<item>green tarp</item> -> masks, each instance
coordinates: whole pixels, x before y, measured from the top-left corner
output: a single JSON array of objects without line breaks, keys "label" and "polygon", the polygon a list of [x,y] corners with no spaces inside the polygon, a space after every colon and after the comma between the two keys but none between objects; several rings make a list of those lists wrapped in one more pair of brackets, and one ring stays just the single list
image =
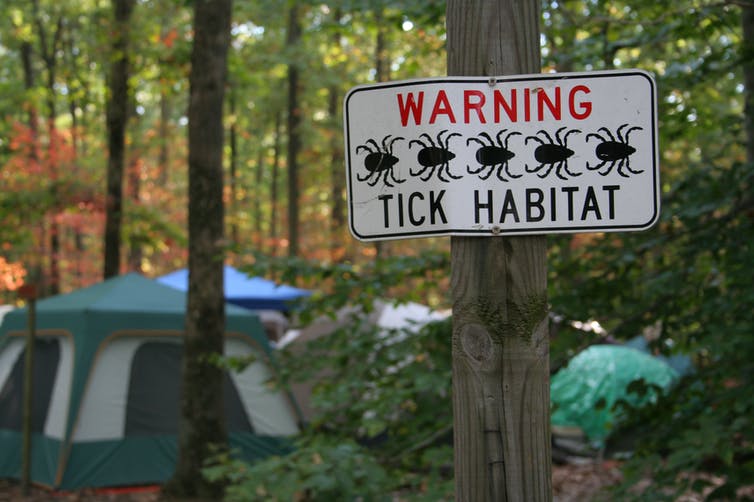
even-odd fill
[{"label": "green tarp", "polygon": [[594,345],[576,355],[567,366],[556,373],[551,381],[552,425],[580,427],[591,442],[601,445],[621,419],[619,411],[612,409],[617,401],[624,400],[632,406],[642,406],[657,399],[657,394],[652,388],[652,384],[666,390],[678,377],[678,373],[666,363],[634,348],[616,345]]}]

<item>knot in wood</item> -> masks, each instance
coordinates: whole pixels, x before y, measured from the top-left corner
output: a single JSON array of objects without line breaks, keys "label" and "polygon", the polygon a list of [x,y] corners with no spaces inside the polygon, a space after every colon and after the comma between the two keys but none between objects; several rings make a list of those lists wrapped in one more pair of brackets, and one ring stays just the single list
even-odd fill
[{"label": "knot in wood", "polygon": [[460,335],[461,346],[468,357],[480,363],[490,360],[493,356],[494,350],[492,338],[486,329],[481,325],[472,323],[462,327]]}]

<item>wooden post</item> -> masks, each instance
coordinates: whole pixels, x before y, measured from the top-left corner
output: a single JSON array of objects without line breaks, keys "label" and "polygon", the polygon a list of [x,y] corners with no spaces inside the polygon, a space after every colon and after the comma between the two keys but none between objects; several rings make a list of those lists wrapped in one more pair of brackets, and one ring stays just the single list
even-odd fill
[{"label": "wooden post", "polygon": [[[552,499],[549,394],[549,344],[547,328],[548,310],[546,290],[546,240],[544,236],[522,237],[451,237],[451,275],[454,321],[452,341],[453,355],[453,387],[456,500],[467,502],[548,501]],[[540,72],[539,41],[539,0],[447,0],[448,75],[495,76]]]},{"label": "wooden post", "polygon": [[28,317],[28,325],[24,369],[23,407],[22,412],[22,451],[21,474],[22,494],[27,497],[30,493],[31,476],[32,420],[33,386],[33,367],[36,326],[36,302],[37,294],[36,287],[32,284],[25,284],[19,290],[19,296],[27,301]]}]

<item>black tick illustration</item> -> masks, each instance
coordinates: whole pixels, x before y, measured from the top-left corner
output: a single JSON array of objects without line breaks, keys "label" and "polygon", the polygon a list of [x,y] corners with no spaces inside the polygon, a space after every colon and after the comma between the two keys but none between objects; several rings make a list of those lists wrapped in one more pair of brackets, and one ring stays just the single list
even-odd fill
[{"label": "black tick illustration", "polygon": [[[527,164],[525,167],[527,172],[536,172],[541,179],[547,177],[554,168],[557,177],[564,180],[568,179],[563,173],[572,176],[578,176],[582,173],[575,173],[570,171],[568,167],[568,160],[575,152],[567,147],[567,139],[569,135],[582,132],[580,130],[574,129],[567,131],[561,139],[561,134],[567,127],[562,127],[555,132],[555,141],[545,130],[540,130],[535,134],[541,134],[546,138],[547,142],[536,136],[527,136],[525,140],[526,145],[530,139],[541,144],[534,151],[535,158],[540,164],[536,167],[530,169]],[[543,173],[538,173],[544,169]]]},{"label": "black tick illustration", "polygon": [[[629,157],[637,150],[629,144],[629,134],[634,131],[643,129],[637,126],[629,127],[629,124],[622,124],[616,131],[615,137],[605,126],[597,130],[604,132],[608,139],[598,133],[591,133],[586,136],[586,141],[593,137],[602,142],[596,146],[595,154],[601,162],[595,166],[591,166],[587,163],[586,167],[590,170],[598,170],[608,165],[604,172],[599,172],[600,175],[607,176],[617,164],[617,170],[618,174],[624,177],[630,177],[623,168],[632,174],[640,174],[644,170],[635,170],[630,167],[630,162]],[[628,126],[628,130],[623,131]]]},{"label": "black tick illustration", "polygon": [[381,177],[387,187],[393,187],[390,181],[391,180],[395,183],[402,183],[407,180],[395,178],[394,167],[399,160],[392,152],[394,143],[405,138],[400,137],[396,137],[391,140],[391,134],[382,139],[381,148],[374,139],[369,139],[364,145],[359,145],[356,149],[357,154],[362,150],[368,152],[365,158],[364,163],[368,173],[362,177],[357,174],[357,178],[360,182],[367,181],[368,186],[375,186]]},{"label": "black tick illustration", "polygon": [[[518,132],[509,132],[503,141],[502,136],[508,129],[503,129],[496,135],[495,142],[486,132],[482,132],[478,135],[486,140],[486,143],[477,137],[468,138],[466,143],[468,147],[472,141],[478,143],[482,146],[476,151],[476,159],[480,166],[476,171],[467,165],[468,174],[479,174],[480,179],[485,180],[489,178],[494,170],[498,179],[502,181],[510,181],[502,175],[504,173],[509,177],[514,179],[522,177],[519,175],[514,175],[509,170],[509,162],[515,155],[508,147],[509,140],[511,136],[522,134]],[[483,173],[486,168],[489,168],[487,172]]]},{"label": "black tick illustration", "polygon": [[[417,154],[417,161],[422,167],[416,172],[411,171],[412,176],[419,176],[422,181],[427,181],[433,175],[436,169],[438,179],[444,182],[451,181],[444,176],[454,179],[459,179],[463,177],[454,175],[450,172],[449,163],[456,155],[449,150],[449,139],[455,136],[462,136],[458,133],[452,133],[443,139],[442,136],[449,131],[443,130],[436,135],[436,142],[426,133],[421,134],[419,138],[425,138],[428,144],[420,139],[409,141],[409,149],[415,143],[423,148]],[[420,177],[427,171],[426,176]]]}]

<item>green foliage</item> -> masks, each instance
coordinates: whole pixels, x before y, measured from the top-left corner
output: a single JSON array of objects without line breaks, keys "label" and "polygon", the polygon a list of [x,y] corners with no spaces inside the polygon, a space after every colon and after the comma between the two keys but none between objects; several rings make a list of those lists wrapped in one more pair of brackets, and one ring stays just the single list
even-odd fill
[{"label": "green foliage", "polygon": [[[293,343],[280,352],[277,359],[282,380],[286,382],[315,382],[312,401],[317,414],[303,434],[299,451],[288,457],[263,462],[252,468],[275,470],[278,465],[293,465],[294,476],[302,476],[315,452],[324,464],[338,463],[339,444],[354,448],[353,440],[360,445],[354,456],[367,455],[378,473],[374,475],[374,494],[385,495],[394,490],[409,500],[440,500],[452,498],[452,439],[450,319],[421,326],[410,325],[400,329],[380,329],[375,324],[375,311],[381,307],[377,301],[388,302],[400,291],[401,302],[408,298],[419,299],[423,290],[417,286],[447,267],[448,254],[428,252],[416,256],[380,260],[373,264],[356,267],[348,264],[326,265],[300,260],[272,260],[259,257],[254,270],[282,278],[308,277],[320,284],[319,295],[306,305],[300,317],[321,322],[341,321],[325,335],[303,344]],[[337,465],[317,467],[317,476],[305,481],[301,478],[289,479],[291,486],[306,486],[313,490],[308,500],[329,500],[316,497],[321,487],[307,483],[325,483],[326,474],[338,471]],[[347,482],[334,476],[328,483]],[[384,480],[378,472],[391,473]],[[274,497],[282,496],[277,492],[268,491]],[[366,496],[373,492],[362,491],[359,495]]]},{"label": "green foliage", "polygon": [[[314,405],[323,412],[313,425],[346,437],[358,437],[376,444],[383,457],[396,461],[407,461],[406,452],[413,452],[416,446],[438,436],[438,431],[449,432],[452,418],[449,403],[450,373],[450,329],[449,322],[431,324],[414,334],[407,330],[380,331],[373,327],[349,325],[328,336],[307,344],[305,361],[298,360],[310,371],[329,373],[328,377],[320,381],[315,391]],[[328,359],[327,354],[337,355]]]},{"label": "green foliage", "polygon": [[349,440],[322,438],[313,438],[299,442],[292,453],[284,457],[273,457],[251,465],[235,460],[228,454],[217,457],[214,465],[206,468],[203,473],[212,481],[228,481],[225,500],[232,502],[277,501],[284,502],[290,501],[325,502],[336,500],[348,501],[354,500],[392,500],[386,494],[390,492],[394,483],[388,473],[365,448]]},{"label": "green foliage", "polygon": [[[617,494],[629,500],[672,500],[686,490],[701,490],[698,473],[715,474],[725,480],[716,495],[731,493],[751,481],[752,431],[748,424],[754,402],[749,389],[754,371],[753,313],[750,306],[754,300],[754,250],[751,246],[754,166],[743,161],[745,144],[754,138],[744,138],[741,75],[741,11],[727,4],[711,2],[675,2],[671,7],[653,2],[594,2],[548,3],[544,25],[548,27],[547,64],[563,69],[600,68],[639,66],[655,72],[660,92],[660,137],[663,192],[661,222],[651,231],[635,234],[595,235],[575,243],[566,237],[552,240],[559,253],[551,253],[550,300],[557,310],[572,318],[595,318],[617,338],[626,340],[650,328],[660,336],[650,345],[657,354],[685,353],[695,361],[695,372],[685,377],[672,392],[660,397],[654,407],[630,410],[634,418],[618,433],[635,439],[635,451],[627,466],[626,483]],[[641,495],[632,490],[632,485],[649,476],[654,484]]]},{"label": "green foliage", "polygon": [[[752,61],[741,31],[742,2],[680,0],[669,4],[652,0],[549,0],[541,3],[543,69],[571,71],[638,67],[654,72],[658,83],[663,213],[657,226],[648,232],[550,237],[548,302],[563,319],[596,319],[617,340],[632,338],[650,328],[659,334],[650,347],[658,354],[682,353],[691,357],[696,370],[648,409],[622,404],[632,417],[623,429],[637,440],[621,495],[636,498],[629,486],[651,472],[656,486],[642,495],[647,500],[705,488],[698,471],[725,477],[713,496],[726,496],[754,478],[751,383],[754,370],[754,248],[753,166],[746,160],[747,131],[744,122],[742,66]],[[444,322],[409,331],[379,332],[368,319],[377,298],[447,306],[449,258],[446,252],[420,253],[418,247],[447,248],[447,241],[384,242],[382,257],[331,227],[334,203],[343,199],[330,185],[343,167],[331,161],[342,128],[339,101],[350,86],[374,81],[376,33],[384,35],[391,79],[444,75],[444,2],[411,0],[300,1],[303,29],[300,47],[285,49],[287,13],[278,0],[258,2],[236,2],[227,94],[237,101],[226,122],[238,131],[234,218],[246,238],[232,248],[240,262],[259,252],[284,254],[285,157],[285,112],[285,67],[294,57],[302,72],[301,118],[303,138],[301,186],[302,234],[306,259],[273,260],[260,255],[247,271],[311,288],[317,292],[296,320],[303,326],[323,316],[335,320],[348,305],[356,316],[331,335],[306,347],[308,357],[282,354],[283,377],[292,382],[323,375],[314,390],[319,416],[301,439],[301,452],[279,463],[313,498],[341,481],[332,466],[348,468],[350,454],[375,476],[375,484],[355,474],[338,487],[382,488],[419,501],[451,499],[450,323]],[[103,199],[105,86],[109,62],[110,6],[105,2],[37,2],[0,1],[0,242],[3,258],[12,262],[49,263],[51,221],[59,222],[64,289],[98,280]],[[129,158],[141,167],[141,200],[126,203],[125,237],[140,246],[154,275],[185,264],[185,116],[192,31],[190,1],[138,2],[133,16],[133,116],[129,126]],[[550,365],[555,370],[599,336],[553,322]],[[30,44],[34,80],[27,89],[22,65],[23,44]],[[52,103],[61,143],[54,149],[45,119]],[[52,61],[43,60],[43,41],[50,48],[58,21],[63,28]],[[261,478],[277,475],[276,468],[259,463]],[[55,63],[54,87],[47,87],[50,61]],[[315,451],[322,461],[309,476]],[[232,470],[215,474],[232,481]],[[257,497],[251,477],[245,485]],[[36,113],[36,133],[28,126]]]},{"label": "green foliage", "polygon": [[[754,302],[754,252],[751,247],[754,167],[743,161],[745,143],[742,114],[740,10],[724,3],[684,1],[670,7],[650,1],[614,2],[600,0],[543,3],[544,64],[548,69],[569,70],[639,67],[652,71],[658,80],[662,177],[662,215],[656,228],[642,233],[552,237],[550,242],[549,281],[551,308],[566,319],[597,319],[617,340],[635,337],[650,327],[659,334],[650,347],[659,354],[681,353],[692,357],[696,370],[665,395],[639,381],[630,384],[634,395],[658,394],[655,405],[639,408],[624,400],[614,405],[627,420],[616,434],[633,439],[633,455],[626,465],[626,483],[615,496],[653,500],[705,487],[696,472],[725,476],[714,496],[723,496],[750,481],[754,442],[748,425],[754,402],[747,390],[752,379],[754,350],[750,335],[754,322],[751,306]],[[447,483],[448,445],[439,440],[452,424],[447,397],[440,390],[449,388],[448,328],[439,325],[387,345],[384,336],[358,316],[351,324],[308,346],[306,363],[283,360],[291,378],[311,378],[326,370],[331,373],[315,389],[320,415],[307,435],[362,439],[380,464],[401,470],[407,489],[419,497],[432,475]],[[312,299],[315,310],[303,313],[305,323],[326,311],[332,318],[343,305],[355,305],[368,315],[373,297],[425,298],[446,287],[435,270],[448,271],[447,257],[409,258],[363,264],[336,264],[325,268],[293,261],[266,269],[269,274],[288,282],[304,277],[323,292]],[[562,325],[551,344],[554,369],[598,337]],[[428,265],[421,292],[400,270],[413,269],[417,259]],[[650,474],[654,486],[638,495],[632,485]],[[431,366],[416,358],[423,350],[431,356]],[[399,371],[389,371],[404,360],[409,362]],[[439,420],[426,409],[443,410]],[[433,496],[439,501],[451,490]]]},{"label": "green foliage", "polygon": [[293,257],[280,258],[269,256],[250,250],[237,250],[242,254],[253,255],[255,259],[254,265],[240,268],[251,275],[266,275],[285,283],[299,283],[314,290],[313,296],[307,300],[306,308],[299,313],[300,324],[307,324],[321,314],[335,319],[338,309],[348,305],[361,307],[367,313],[372,312],[374,300],[378,298],[393,299],[397,303],[412,301],[434,304],[446,305],[450,299],[443,293],[438,296],[437,285],[447,278],[450,264],[449,253],[444,251],[426,250],[417,254],[376,259],[363,263],[343,262],[329,263]]},{"label": "green foliage", "polygon": [[187,239],[181,228],[174,222],[167,219],[163,213],[151,207],[140,205],[136,205],[127,207],[126,216],[126,223],[124,231],[130,245],[138,245],[146,254],[153,254],[160,251],[166,240],[185,247]]}]

